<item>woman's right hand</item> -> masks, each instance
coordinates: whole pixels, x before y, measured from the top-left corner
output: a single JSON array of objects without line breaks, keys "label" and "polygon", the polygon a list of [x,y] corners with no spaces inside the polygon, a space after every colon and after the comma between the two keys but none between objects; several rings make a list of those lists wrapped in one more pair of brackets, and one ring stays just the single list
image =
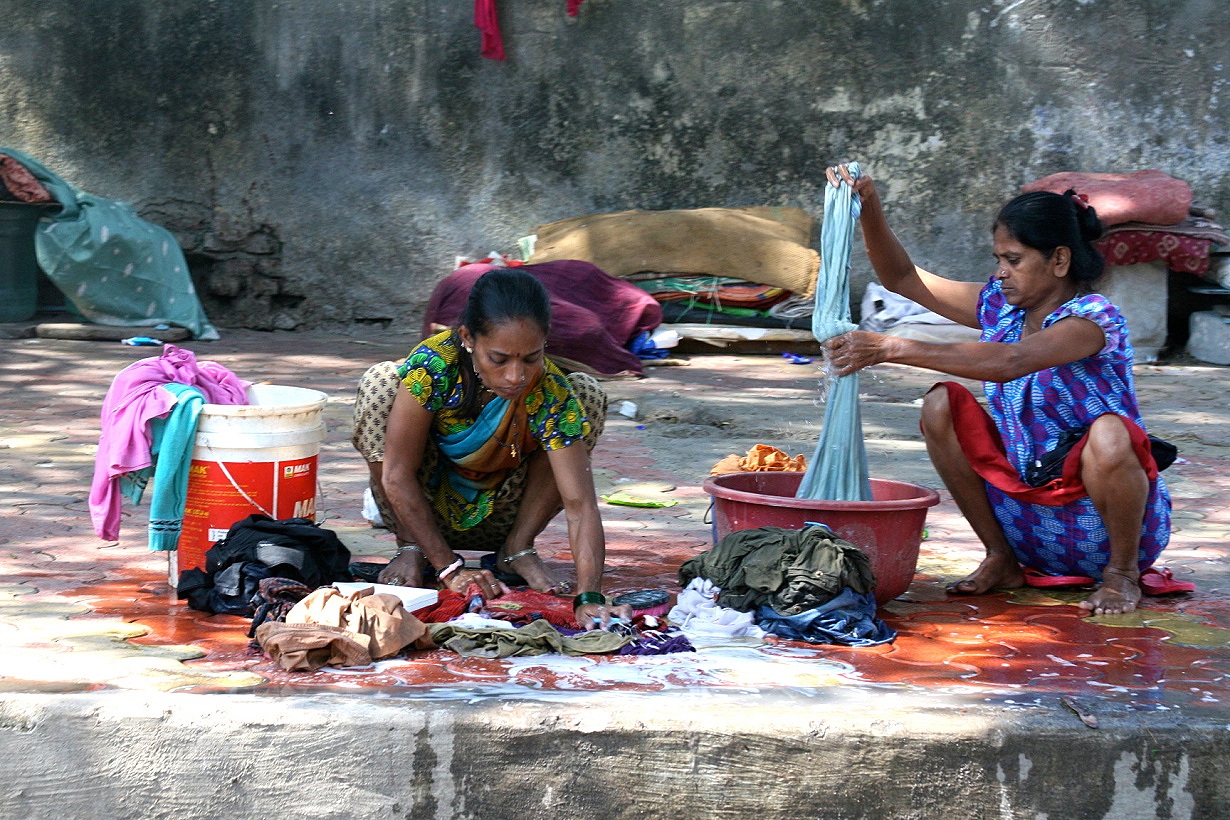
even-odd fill
[{"label": "woman's right hand", "polygon": [[826,176],[829,183],[834,187],[839,187],[843,184],[849,184],[860,198],[864,211],[871,204],[879,205],[879,196],[872,176],[864,171],[856,178],[852,177],[846,163],[826,168]]},{"label": "woman's right hand", "polygon": [[890,337],[877,333],[857,330],[830,338],[823,343],[826,361],[831,365],[834,373],[839,376],[845,376],[867,367],[889,361],[889,352],[887,347]]},{"label": "woman's right hand", "polygon": [[379,574],[377,578],[379,583],[423,588],[423,559],[419,552],[411,550],[405,550],[399,555],[392,559],[389,563]]},{"label": "woman's right hand", "polygon": [[511,591],[505,584],[497,580],[490,570],[462,568],[448,575],[446,579],[442,582],[445,587],[456,593],[466,594],[470,589],[474,585],[485,600],[490,600]]}]

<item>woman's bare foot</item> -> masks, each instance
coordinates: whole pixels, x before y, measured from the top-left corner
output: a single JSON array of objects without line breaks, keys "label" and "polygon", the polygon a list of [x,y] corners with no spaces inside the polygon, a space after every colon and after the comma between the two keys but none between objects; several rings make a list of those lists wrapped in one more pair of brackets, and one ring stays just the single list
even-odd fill
[{"label": "woman's bare foot", "polygon": [[1102,585],[1085,600],[1078,605],[1096,615],[1129,613],[1135,610],[1141,597],[1139,582],[1139,572],[1122,570],[1107,566],[1103,571]]},{"label": "woman's bare foot", "polygon": [[1024,573],[1014,555],[988,554],[973,573],[966,578],[948,585],[946,589],[950,594],[969,595],[979,595],[995,589],[1022,587],[1025,583]]},{"label": "woman's bare foot", "polygon": [[406,549],[398,556],[393,559],[379,574],[378,581],[385,584],[418,587],[423,587],[424,558],[421,553],[415,550]]},{"label": "woman's bare foot", "polygon": [[537,591],[546,592],[558,588],[561,582],[545,565],[534,551],[517,550],[510,553],[514,556],[521,555],[510,563],[505,561],[504,554],[502,550],[497,553],[496,561],[502,572],[511,572],[521,576],[530,587]]}]

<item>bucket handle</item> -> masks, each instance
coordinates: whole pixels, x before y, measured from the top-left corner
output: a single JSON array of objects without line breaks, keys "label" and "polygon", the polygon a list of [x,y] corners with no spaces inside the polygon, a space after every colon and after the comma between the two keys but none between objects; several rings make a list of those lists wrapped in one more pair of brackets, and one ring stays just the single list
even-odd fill
[{"label": "bucket handle", "polygon": [[[235,490],[250,504],[266,516],[272,519],[274,516],[260,504],[249,496],[238,484],[230,473],[223,461],[219,460],[215,456],[215,462],[220,468],[222,472]],[[206,444],[206,449],[213,455],[213,448]]]},{"label": "bucket handle", "polygon": [[715,497],[711,496],[710,503],[703,516],[702,523],[707,524],[712,524],[713,522],[711,515],[713,512],[715,504]]}]

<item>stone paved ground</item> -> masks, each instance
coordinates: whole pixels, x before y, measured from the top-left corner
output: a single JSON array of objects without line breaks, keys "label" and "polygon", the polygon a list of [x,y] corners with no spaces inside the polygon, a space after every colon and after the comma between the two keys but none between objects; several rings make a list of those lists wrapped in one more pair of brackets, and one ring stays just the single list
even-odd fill
[{"label": "stone paved ground", "polygon": [[[148,506],[128,507],[118,543],[100,542],[91,529],[87,507],[101,401],[115,372],[158,350],[107,343],[19,338],[0,342],[0,715],[11,715],[32,696],[47,711],[81,693],[228,693],[289,697],[320,694],[453,700],[576,697],[598,692],[717,694],[733,699],[732,725],[781,698],[844,699],[865,711],[893,702],[895,732],[928,732],[934,715],[979,716],[994,731],[1010,732],[1037,721],[1066,743],[1094,743],[1082,733],[1100,732],[1110,757],[1098,788],[1012,796],[1024,816],[1092,800],[1083,816],[1099,816],[1129,797],[1163,817],[1230,809],[1230,799],[1207,768],[1225,760],[1230,726],[1230,479],[1230,370],[1189,361],[1137,368],[1138,383],[1152,431],[1179,443],[1183,460],[1166,473],[1175,498],[1175,533],[1163,563],[1198,586],[1195,594],[1147,599],[1138,614],[1082,619],[1075,592],[1018,591],[971,598],[948,598],[942,584],[973,567],[981,551],[946,493],[930,512],[915,581],[880,613],[900,633],[893,645],[855,649],[787,643],[716,642],[693,654],[648,659],[562,658],[480,661],[438,652],[414,654],[359,671],[285,674],[249,647],[242,619],[192,612],[173,596],[165,556],[148,552],[143,541]],[[678,589],[674,573],[683,560],[710,546],[709,498],[700,485],[714,461],[762,442],[810,455],[822,416],[816,367],[791,364],[779,356],[717,353],[649,369],[647,379],[607,382],[613,409],[595,464],[600,493],[620,489],[679,502],[662,510],[605,506],[610,592],[651,587]],[[327,393],[327,436],[320,455],[320,517],[361,556],[388,556],[389,535],[367,526],[360,513],[366,470],[348,442],[353,386],[367,363],[404,354],[411,339],[386,335],[229,332],[220,342],[183,344],[251,381],[312,387]],[[863,376],[863,414],[872,474],[939,488],[917,434],[917,403],[933,376],[888,365]],[[541,550],[549,561],[568,559],[566,539],[558,522],[542,537]],[[1167,764],[1142,763],[1138,746],[1146,735]],[[638,405],[634,420],[613,412],[625,400]],[[0,718],[0,761],[4,754],[5,720]],[[1116,764],[1130,747],[1133,763]],[[25,798],[39,806],[37,788]]]}]

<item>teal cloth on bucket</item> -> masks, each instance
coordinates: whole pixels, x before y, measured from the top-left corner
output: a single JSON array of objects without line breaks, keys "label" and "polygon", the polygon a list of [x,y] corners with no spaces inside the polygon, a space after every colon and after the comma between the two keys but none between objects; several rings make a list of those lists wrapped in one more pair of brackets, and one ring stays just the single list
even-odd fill
[{"label": "teal cloth on bucket", "polygon": [[36,255],[39,266],[85,320],[103,325],[152,328],[165,323],[188,329],[196,339],[219,339],[219,335],[207,318],[197,296],[182,249],[170,231],[140,218],[130,206],[81,191],[30,157],[14,149],[0,148],[0,152],[22,164],[47,190],[61,208],[42,217],[35,234]]},{"label": "teal cloth on bucket", "polygon": [[[859,376],[855,374],[830,378],[824,420],[819,441],[795,497],[816,500],[863,501],[872,499],[859,402]],[[824,217],[821,234],[821,265],[812,324],[813,336],[820,342],[858,328],[850,320],[850,259],[854,225],[861,211],[861,202],[850,186],[844,183],[839,186],[825,185]],[[848,171],[856,179],[861,172],[858,163],[849,163]]]},{"label": "teal cloth on bucket", "polygon": [[178,546],[187,498],[191,466],[199,417],[205,402],[204,394],[196,387],[169,382],[162,387],[176,395],[177,403],[165,419],[157,418],[151,420],[151,455],[154,459],[154,487],[150,510],[148,530],[150,551],[176,550]]}]

